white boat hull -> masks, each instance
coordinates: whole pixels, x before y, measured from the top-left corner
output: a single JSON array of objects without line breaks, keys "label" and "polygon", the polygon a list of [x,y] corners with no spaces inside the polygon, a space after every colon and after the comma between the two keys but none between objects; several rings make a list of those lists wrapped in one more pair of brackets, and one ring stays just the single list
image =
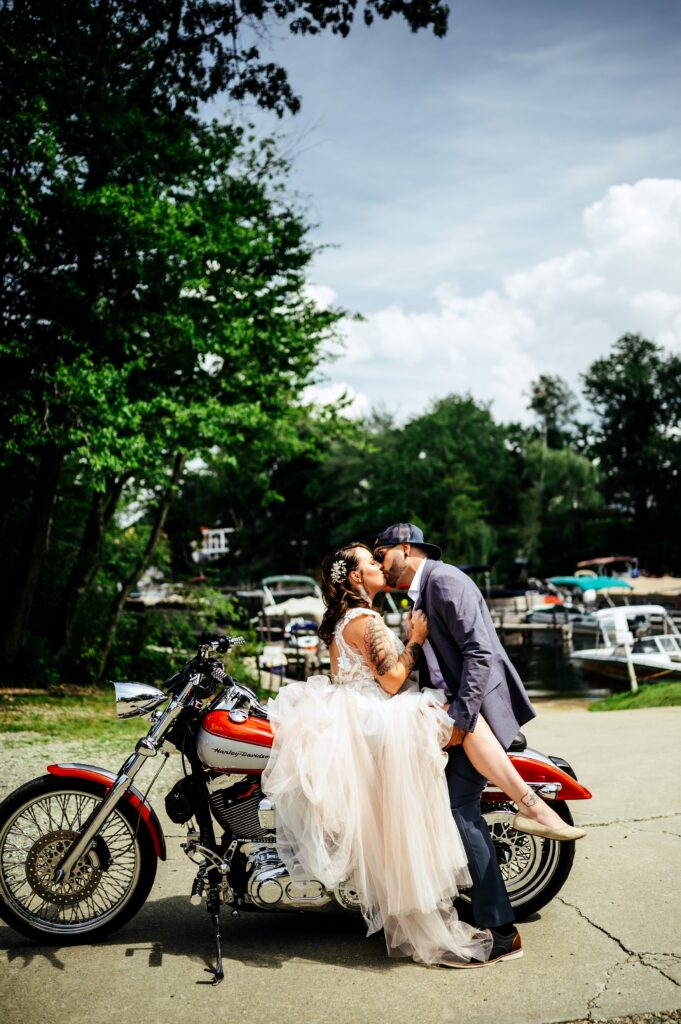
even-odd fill
[{"label": "white boat hull", "polygon": [[[571,663],[586,674],[628,681],[628,666],[626,656],[603,650],[594,649],[575,652],[571,656]],[[638,682],[669,681],[681,678],[681,662],[662,655],[652,655],[644,656],[633,654],[632,661]]]}]

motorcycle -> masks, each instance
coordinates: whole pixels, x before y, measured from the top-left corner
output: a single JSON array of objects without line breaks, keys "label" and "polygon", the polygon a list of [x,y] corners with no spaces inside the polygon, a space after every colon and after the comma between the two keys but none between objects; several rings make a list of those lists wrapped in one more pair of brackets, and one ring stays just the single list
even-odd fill
[{"label": "motorcycle", "polygon": [[[132,782],[148,759],[161,755],[163,765],[173,751],[181,753],[184,773],[165,796],[165,811],[172,822],[188,826],[182,849],[198,865],[190,896],[193,905],[205,904],[215,930],[216,966],[207,969],[216,985],[224,978],[219,914],[225,904],[237,918],[242,911],[303,911],[359,913],[359,895],[346,883],[329,890],[313,878],[303,882],[290,879],[276,849],[276,810],[260,788],[260,776],[267,763],[273,739],[267,709],[253,692],[225,673],[218,659],[244,639],[203,633],[196,656],[165,684],[166,690],[134,682],[114,682],[118,718],[149,716],[151,726],[117,773],[80,763],[48,765],[48,774],[22,785],[0,804],[0,916],[17,931],[44,944],[71,944],[104,938],[128,922],[144,904],[152,888],[159,860],[167,858],[162,823],[145,795]],[[506,795],[490,785],[483,794],[483,812],[490,829],[512,906],[520,920],[546,905],[561,890],[573,865],[574,843],[547,840],[515,831],[511,824],[516,807]],[[569,762],[529,748],[520,733],[508,754],[529,787],[551,801],[564,821],[573,824],[567,801],[589,799],[592,794],[579,783]]]}]

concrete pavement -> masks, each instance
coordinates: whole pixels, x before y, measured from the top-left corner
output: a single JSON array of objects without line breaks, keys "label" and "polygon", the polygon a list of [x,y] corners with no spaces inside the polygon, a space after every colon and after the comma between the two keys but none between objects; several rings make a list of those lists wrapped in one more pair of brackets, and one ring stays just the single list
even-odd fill
[{"label": "concrete pavement", "polygon": [[[559,709],[539,706],[540,717],[525,729],[531,746],[569,759],[595,799],[572,805],[576,821],[589,827],[589,836],[578,843],[574,869],[562,893],[544,911],[522,925],[525,958],[474,972],[429,969],[387,958],[381,936],[365,939],[361,919],[307,915],[243,915],[239,921],[223,920],[226,981],[216,989],[204,984],[202,969],[212,958],[211,935],[206,911],[189,905],[188,894],[194,870],[180,851],[181,830],[167,822],[169,860],[160,866],[152,896],[137,918],[104,944],[92,947],[38,947],[0,925],[0,1007],[5,1024],[37,1020],[44,1024],[122,1024],[133,1020],[183,1022],[190,1016],[226,1022],[344,1024],[387,1020],[394,1024],[527,1024],[605,1019],[661,1012],[648,1020],[677,1019],[681,1001],[681,708],[590,714],[583,708]],[[12,774],[3,778],[3,792],[45,769],[42,749],[24,738],[7,744]],[[59,759],[92,760],[92,752],[72,748],[58,752]],[[152,801],[160,812],[165,782]],[[56,753],[46,741],[43,747],[53,761]]]}]

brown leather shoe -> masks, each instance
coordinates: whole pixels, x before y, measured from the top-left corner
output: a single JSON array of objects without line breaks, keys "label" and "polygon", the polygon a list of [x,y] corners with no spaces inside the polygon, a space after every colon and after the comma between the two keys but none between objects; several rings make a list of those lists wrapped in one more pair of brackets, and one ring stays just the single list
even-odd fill
[{"label": "brown leather shoe", "polygon": [[488,959],[483,961],[477,960],[464,960],[454,953],[446,953],[441,961],[439,961],[440,966],[462,969],[478,968],[488,966],[506,960],[517,959],[524,955],[520,934],[516,928],[508,935],[503,935],[490,928],[493,939],[493,945]]}]

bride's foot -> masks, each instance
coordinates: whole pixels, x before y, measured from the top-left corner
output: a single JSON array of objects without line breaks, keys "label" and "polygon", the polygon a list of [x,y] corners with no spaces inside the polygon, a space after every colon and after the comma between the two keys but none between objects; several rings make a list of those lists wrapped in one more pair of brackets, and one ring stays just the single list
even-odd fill
[{"label": "bride's foot", "polygon": [[513,819],[512,825],[518,831],[558,841],[574,841],[585,836],[585,831],[565,823],[553,809],[528,788],[527,792],[521,800],[519,805],[520,809]]}]

